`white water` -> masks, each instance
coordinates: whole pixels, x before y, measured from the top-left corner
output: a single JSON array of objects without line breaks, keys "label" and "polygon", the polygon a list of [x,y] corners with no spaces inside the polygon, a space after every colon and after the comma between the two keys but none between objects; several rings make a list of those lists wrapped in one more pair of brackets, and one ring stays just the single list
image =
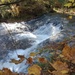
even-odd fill
[{"label": "white water", "polygon": [[19,60],[20,59],[16,56],[19,55],[24,55],[25,57],[29,57],[29,54],[34,51],[36,51],[36,49],[37,45],[41,43],[47,39],[49,39],[53,41],[58,40],[56,39],[60,39],[64,36],[61,34],[61,29],[60,28],[61,24],[57,26],[54,26],[53,23],[51,23],[45,24],[41,26],[37,29],[32,32],[28,31],[24,31],[25,27],[26,28],[28,27],[23,24],[19,23],[11,23],[5,24],[7,23],[2,23],[1,25],[4,29],[1,30],[1,33],[3,34],[0,34],[1,35],[6,34],[8,33],[6,29],[6,26],[8,30],[12,32],[11,33],[15,32],[18,34],[16,34],[12,37],[16,40],[21,40],[26,38],[31,39],[32,39],[36,42],[33,42],[31,47],[24,50],[22,49],[18,49],[12,52],[13,51],[9,52],[9,53],[6,58],[6,61],[2,60],[0,62],[0,69],[4,68],[2,67],[8,68],[12,71],[19,72],[27,72],[27,68],[28,64],[26,64],[26,60],[25,60],[21,63],[17,65],[13,63],[10,63],[10,60],[13,59]]}]

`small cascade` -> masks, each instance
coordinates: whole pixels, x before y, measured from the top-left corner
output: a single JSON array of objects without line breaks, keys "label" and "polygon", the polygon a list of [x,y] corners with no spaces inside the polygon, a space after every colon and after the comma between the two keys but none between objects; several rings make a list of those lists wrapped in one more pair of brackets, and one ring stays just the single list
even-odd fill
[{"label": "small cascade", "polygon": [[[48,39],[52,41],[60,40],[62,39],[64,35],[61,33],[63,30],[63,21],[62,19],[58,17],[58,20],[57,17],[51,17],[43,16],[45,17],[41,18],[28,22],[14,23],[1,23],[0,28],[0,43],[3,43],[5,45],[6,49],[3,49],[8,51],[8,53],[5,58],[0,61],[0,69],[4,68],[2,67],[8,68],[12,71],[19,72],[27,72],[27,66],[29,65],[25,64],[26,62],[26,60],[25,60],[21,63],[17,65],[13,63],[10,63],[11,58],[12,59],[16,59],[17,60],[19,59],[17,55],[23,55],[27,58],[31,52],[35,52],[36,51],[39,44],[41,43],[41,44]],[[13,51],[11,50],[12,48],[12,46],[11,41],[12,43],[14,39],[14,42],[15,41],[17,42],[16,46],[18,47],[14,48],[16,47],[13,47]],[[2,49],[4,48],[1,48],[5,46],[0,46],[1,47],[0,51]],[[12,41],[12,37],[13,38],[13,39]],[[11,37],[9,36],[13,36]],[[10,46],[11,48],[9,48]],[[15,43],[14,44],[15,46]]]}]

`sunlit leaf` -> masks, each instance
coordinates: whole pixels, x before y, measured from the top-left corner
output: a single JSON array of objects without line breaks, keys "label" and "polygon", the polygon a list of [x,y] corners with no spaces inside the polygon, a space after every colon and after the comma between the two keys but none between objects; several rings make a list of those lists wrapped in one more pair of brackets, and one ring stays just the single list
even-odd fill
[{"label": "sunlit leaf", "polygon": [[35,64],[31,66],[28,68],[28,71],[29,75],[41,75],[41,69],[42,71],[41,67]]},{"label": "sunlit leaf", "polygon": [[68,0],[73,3],[75,1],[73,0]]},{"label": "sunlit leaf", "polygon": [[30,56],[34,56],[32,57],[36,56],[36,53],[32,52],[31,51]]},{"label": "sunlit leaf", "polygon": [[67,7],[71,7],[72,5],[72,3],[67,3],[63,6]]},{"label": "sunlit leaf", "polygon": [[62,70],[61,73],[64,74],[68,73],[68,70]]}]

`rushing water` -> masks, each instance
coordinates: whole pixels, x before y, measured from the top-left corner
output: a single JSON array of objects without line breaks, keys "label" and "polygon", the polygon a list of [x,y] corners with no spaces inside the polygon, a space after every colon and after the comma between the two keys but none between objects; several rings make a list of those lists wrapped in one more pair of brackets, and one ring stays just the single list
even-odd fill
[{"label": "rushing water", "polygon": [[1,50],[0,55],[1,55],[0,58],[1,59],[0,64],[0,69],[4,68],[2,67],[8,68],[12,71],[19,72],[27,72],[27,69],[28,65],[24,63],[26,63],[26,60],[25,60],[21,63],[17,65],[13,63],[10,63],[10,60],[13,59],[19,60],[18,56],[16,55],[24,55],[25,57],[29,57],[29,55],[32,51],[33,52],[37,50],[37,47],[39,47],[43,46],[44,43],[45,45],[48,44],[43,42],[50,41],[61,41],[64,37],[64,36],[68,35],[63,31],[67,31],[68,34],[68,30],[64,28],[66,28],[65,24],[66,26],[68,23],[68,21],[64,18],[63,18],[58,15],[53,16],[45,15],[43,16],[40,18],[32,20],[27,22],[23,22],[17,23],[18,22],[12,23],[1,23],[0,28],[0,52]]}]

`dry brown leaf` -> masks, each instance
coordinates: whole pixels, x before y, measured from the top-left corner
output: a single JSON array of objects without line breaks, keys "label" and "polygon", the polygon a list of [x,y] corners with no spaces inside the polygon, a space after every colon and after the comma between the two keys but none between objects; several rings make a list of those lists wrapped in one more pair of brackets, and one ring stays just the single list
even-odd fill
[{"label": "dry brown leaf", "polygon": [[67,75],[69,74],[63,73],[60,71],[53,71],[52,74],[55,75]]},{"label": "dry brown leaf", "polygon": [[56,61],[53,63],[50,64],[54,67],[52,68],[55,68],[57,70],[61,70],[68,69],[68,65],[67,64],[60,61]]},{"label": "dry brown leaf", "polygon": [[26,57],[23,56],[25,55],[18,55],[18,58],[22,58],[21,59]]},{"label": "dry brown leaf", "polygon": [[60,61],[55,61],[54,63],[50,63],[53,67],[55,70],[51,72],[55,75],[66,75],[69,71],[68,65],[67,64]]},{"label": "dry brown leaf", "polygon": [[21,59],[17,60],[13,59],[10,61],[12,63],[19,64],[24,61],[25,57],[23,55],[19,55],[17,56]]},{"label": "dry brown leaf", "polygon": [[4,69],[0,70],[0,75],[18,75],[18,73],[14,73],[12,72],[7,68],[2,68]]},{"label": "dry brown leaf", "polygon": [[71,51],[70,55],[71,57],[72,63],[74,63],[75,65],[75,48],[72,48]]},{"label": "dry brown leaf", "polygon": [[64,54],[64,58],[65,58],[73,63],[75,63],[75,47],[71,47],[67,45],[66,44],[62,51],[63,56]]},{"label": "dry brown leaf", "polygon": [[32,64],[33,62],[33,60],[30,56],[27,60],[28,65],[29,64]]},{"label": "dry brown leaf", "polygon": [[41,67],[35,64],[31,66],[28,68],[28,71],[29,75],[41,75],[41,69],[42,71]]},{"label": "dry brown leaf", "polygon": [[70,59],[70,54],[71,50],[70,46],[66,45],[65,46],[62,51],[62,54],[68,59]]},{"label": "dry brown leaf", "polygon": [[47,60],[45,58],[41,57],[37,59],[39,60],[38,61],[42,63],[47,63]]},{"label": "dry brown leaf", "polygon": [[9,62],[12,63],[18,64],[21,63],[20,60],[17,60],[13,59]]}]

